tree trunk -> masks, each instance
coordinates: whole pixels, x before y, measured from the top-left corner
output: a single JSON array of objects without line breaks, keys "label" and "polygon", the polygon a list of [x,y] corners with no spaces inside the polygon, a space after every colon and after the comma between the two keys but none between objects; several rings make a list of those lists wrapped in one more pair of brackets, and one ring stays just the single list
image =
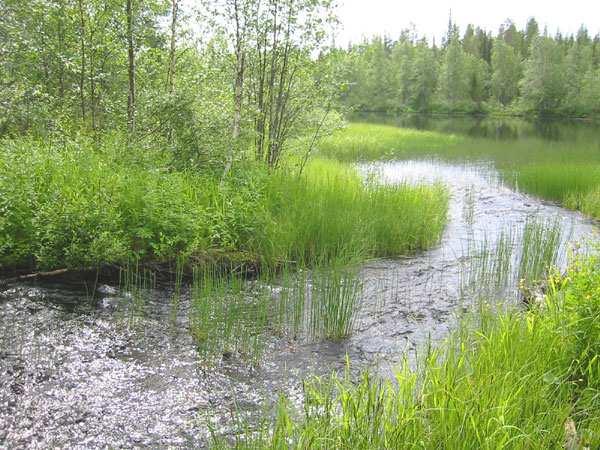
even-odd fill
[{"label": "tree trunk", "polygon": [[90,104],[91,118],[91,122],[92,130],[96,132],[97,126],[97,110],[96,87],[95,77],[96,67],[96,52],[94,44],[95,39],[95,25],[90,27],[90,39],[91,47],[89,57],[90,62],[89,67]]},{"label": "tree trunk", "polygon": [[171,29],[170,44],[169,61],[167,77],[167,87],[169,94],[172,94],[174,91],[175,67],[176,61],[176,40],[177,20],[179,4],[179,0],[172,0],[172,14]]},{"label": "tree trunk", "polygon": [[232,140],[230,145],[227,159],[221,181],[222,186],[233,164],[234,155],[236,150],[239,146],[239,140],[241,128],[241,122],[243,95],[243,90],[245,71],[245,30],[240,20],[239,0],[234,0],[234,12],[236,31],[236,38],[235,48],[236,58],[236,76],[234,86],[234,112],[232,122]]},{"label": "tree trunk", "polygon": [[132,135],[135,131],[136,123],[136,105],[135,76],[135,54],[133,38],[133,9],[132,4],[133,0],[127,0],[126,4],[127,28],[128,63],[128,96],[127,119],[128,132]]},{"label": "tree trunk", "polygon": [[80,104],[82,119],[84,123],[86,118],[85,97],[84,87],[85,79],[86,60],[85,41],[85,24],[83,4],[83,0],[79,0],[78,4],[79,8],[80,24],[79,28],[80,42],[80,54],[81,58],[80,67],[79,82]]}]

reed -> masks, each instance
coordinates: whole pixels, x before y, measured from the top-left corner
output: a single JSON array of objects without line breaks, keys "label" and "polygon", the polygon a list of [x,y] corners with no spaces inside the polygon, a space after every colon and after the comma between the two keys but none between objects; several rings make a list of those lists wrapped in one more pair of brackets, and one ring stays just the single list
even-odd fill
[{"label": "reed", "polygon": [[263,353],[269,320],[270,295],[263,289],[249,289],[245,278],[239,275],[222,273],[216,267],[195,269],[192,290],[192,306],[190,316],[190,330],[203,364],[212,364],[221,359],[240,358],[258,364]]},{"label": "reed", "polygon": [[202,360],[209,364],[224,358],[237,357],[259,365],[265,343],[273,336],[308,343],[328,340],[339,341],[351,335],[360,304],[362,284],[355,269],[335,264],[331,266],[317,268],[310,271],[304,270],[294,271],[288,269],[274,273],[263,273],[259,279],[252,281],[241,275],[224,274],[216,269],[195,269],[192,290],[192,309],[190,317],[190,329]]},{"label": "reed", "polygon": [[527,221],[525,225],[522,237],[522,248],[520,257],[518,279],[526,285],[530,285],[541,282],[547,278],[552,268],[556,266],[561,251],[562,241],[561,225],[558,218],[551,221],[530,217]]},{"label": "reed", "polygon": [[274,214],[273,228],[268,232],[272,238],[264,242],[269,245],[260,249],[259,253],[265,256],[271,265],[276,264],[276,255],[284,255],[288,260],[300,265],[322,265],[331,261],[343,259],[349,263],[372,257],[407,255],[430,247],[438,242],[445,226],[447,214],[448,196],[446,189],[441,186],[388,186],[375,182],[365,183],[353,167],[330,160],[317,159],[311,162],[303,176],[292,178],[283,174],[274,175],[267,189],[268,207]]},{"label": "reed", "polygon": [[505,449],[588,448],[600,447],[600,366],[600,329],[597,325],[600,315],[600,283],[599,260],[588,260],[575,264],[566,277],[553,278],[545,307],[532,309],[483,310],[471,319],[465,318],[462,326],[441,346],[428,352],[417,369],[412,371],[406,363],[398,369],[394,379],[383,379],[365,372],[357,381],[349,373],[311,380],[305,383],[304,403],[300,414],[284,399],[277,406],[275,415],[265,427],[253,428],[252,433],[242,434],[233,442],[215,441],[215,447],[256,448],[335,448],[380,449],[400,448]]}]

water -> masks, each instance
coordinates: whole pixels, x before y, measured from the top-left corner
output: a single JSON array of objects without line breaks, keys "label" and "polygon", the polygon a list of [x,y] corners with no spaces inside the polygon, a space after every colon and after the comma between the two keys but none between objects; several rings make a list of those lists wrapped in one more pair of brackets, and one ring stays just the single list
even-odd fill
[{"label": "water", "polygon": [[[354,335],[342,343],[307,344],[269,337],[261,366],[255,368],[235,356],[226,358],[215,367],[207,367],[200,361],[188,330],[189,294],[184,288],[179,301],[173,304],[173,292],[162,288],[143,290],[144,301],[140,306],[134,297],[112,285],[18,284],[0,289],[0,446],[43,448],[54,446],[90,448],[109,447],[199,447],[207,444],[212,429],[223,435],[235,429],[234,414],[253,419],[264,416],[265,406],[283,392],[298,403],[302,396],[301,380],[306,376],[344,369],[347,354],[355,371],[368,366],[386,375],[406,354],[412,362],[426,343],[444,338],[455,324],[459,313],[473,309],[473,292],[465,292],[464,279],[479,262],[475,247],[483,242],[493,250],[504,230],[510,230],[517,240],[531,216],[559,222],[562,236],[560,266],[565,267],[567,252],[585,252],[598,237],[598,226],[582,215],[513,191],[502,183],[492,164],[453,164],[436,161],[405,161],[360,166],[361,172],[375,172],[387,182],[443,182],[451,191],[449,222],[439,246],[410,258],[369,261],[360,269],[365,288]],[[514,276],[498,297],[516,300]]]},{"label": "water", "polygon": [[411,114],[399,115],[383,115],[379,113],[360,113],[354,119],[374,123],[382,123],[409,128],[455,134],[494,141],[501,141],[507,143],[525,139],[536,139],[548,142],[567,142],[572,146],[590,146],[600,150],[600,122],[576,119],[570,120],[546,118],[539,118],[525,119],[513,117],[482,117]]}]

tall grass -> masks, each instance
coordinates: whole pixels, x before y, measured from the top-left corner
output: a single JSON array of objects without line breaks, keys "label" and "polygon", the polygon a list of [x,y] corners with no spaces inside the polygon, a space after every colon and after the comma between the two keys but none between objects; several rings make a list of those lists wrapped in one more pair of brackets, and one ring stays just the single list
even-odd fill
[{"label": "tall grass", "polygon": [[528,285],[541,282],[547,278],[551,269],[556,266],[561,248],[561,224],[558,218],[551,222],[529,217],[523,232],[521,247],[522,247],[519,265],[519,279]]},{"label": "tall grass", "polygon": [[82,140],[64,143],[27,140],[3,141],[0,148],[0,268],[19,266],[39,269],[91,267],[108,263],[125,264],[128,260],[153,261],[170,261],[182,256],[208,262],[223,260],[237,264],[250,263],[275,266],[291,262],[301,265],[313,265],[341,258],[351,261],[358,258],[411,253],[435,244],[440,236],[446,220],[447,196],[442,187],[390,187],[364,183],[353,167],[331,161],[314,160],[302,175],[289,171],[268,172],[264,167],[247,162],[237,164],[228,182],[220,187],[220,174],[176,170],[169,165],[169,158],[157,149],[130,146],[118,139],[106,139],[98,144]]},{"label": "tall grass", "polygon": [[467,263],[460,275],[461,297],[488,301],[500,298],[506,299],[519,295],[527,301],[533,300],[527,295],[539,294],[551,272],[557,268],[560,256],[564,254],[563,243],[565,236],[559,218],[547,219],[529,216],[521,231],[512,228],[501,231],[496,241],[492,242],[485,237],[479,241],[469,245]]},{"label": "tall grass", "polygon": [[507,182],[525,192],[560,203],[570,208],[579,210],[600,219],[600,208],[597,203],[600,187],[600,153],[594,145],[574,147],[568,142],[554,142],[531,138],[509,141],[500,141],[427,131],[421,131],[385,125],[362,123],[350,123],[346,128],[338,131],[322,143],[320,150],[323,155],[346,161],[436,157],[452,161],[463,160],[489,160],[494,161]]},{"label": "tall grass", "polygon": [[251,283],[243,274],[223,273],[218,267],[195,269],[192,291],[192,305],[190,317],[190,330],[204,363],[210,364],[222,358],[237,357],[259,365],[266,342],[274,335],[304,342],[336,341],[345,339],[352,334],[356,316],[359,310],[362,290],[362,283],[354,269],[333,264],[333,266],[321,267],[310,271],[302,270],[295,272],[288,270],[275,274],[263,273],[259,279]]},{"label": "tall grass", "polygon": [[[303,409],[299,416],[284,398],[280,403],[271,425],[243,436],[232,444],[237,448],[395,449],[414,448],[437,449],[503,449],[596,448],[600,446],[600,278],[600,261],[578,262],[564,278],[554,276],[545,307],[532,310],[483,311],[473,322],[467,322],[441,347],[428,353],[417,371],[411,370],[405,365],[398,370],[394,380],[383,380],[367,373],[354,382],[348,374],[306,383]],[[223,441],[216,446],[228,446]]]},{"label": "tall grass", "polygon": [[365,161],[387,159],[401,159],[409,157],[415,154],[432,154],[438,152],[443,152],[455,147],[463,142],[463,138],[456,135],[402,128],[392,126],[363,123],[350,123],[347,127],[335,133],[330,137],[324,140],[319,149],[323,155],[347,161]]},{"label": "tall grass", "polygon": [[374,182],[365,184],[354,168],[331,160],[316,159],[309,164],[305,176],[292,178],[283,174],[275,174],[269,186],[268,207],[274,214],[271,248],[260,252],[268,256],[269,250],[276,254],[286,254],[290,260],[301,265],[311,261],[326,262],[342,258],[353,260],[372,257],[410,254],[430,247],[438,242],[445,226],[448,200],[447,191],[441,186],[388,186]]},{"label": "tall grass", "polygon": [[245,278],[234,274],[223,274],[216,268],[203,268],[195,271],[192,292],[192,307],[190,315],[190,329],[200,356],[204,364],[210,364],[222,358],[241,357],[258,365],[266,340],[266,332],[269,322],[270,295],[266,289],[248,289]]}]

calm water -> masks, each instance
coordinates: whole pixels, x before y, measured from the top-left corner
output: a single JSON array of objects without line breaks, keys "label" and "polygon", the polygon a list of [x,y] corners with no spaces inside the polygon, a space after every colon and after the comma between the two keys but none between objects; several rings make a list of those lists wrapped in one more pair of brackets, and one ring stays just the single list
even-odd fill
[{"label": "calm water", "polygon": [[546,119],[541,118],[528,120],[519,118],[508,117],[504,118],[462,116],[458,117],[435,115],[406,114],[398,116],[370,113],[368,114],[357,114],[353,119],[367,122],[388,124],[403,127],[447,133],[457,134],[471,137],[489,139],[495,141],[512,141],[533,138],[551,142],[566,142],[576,146],[594,147],[600,151],[600,123],[586,120]]}]

